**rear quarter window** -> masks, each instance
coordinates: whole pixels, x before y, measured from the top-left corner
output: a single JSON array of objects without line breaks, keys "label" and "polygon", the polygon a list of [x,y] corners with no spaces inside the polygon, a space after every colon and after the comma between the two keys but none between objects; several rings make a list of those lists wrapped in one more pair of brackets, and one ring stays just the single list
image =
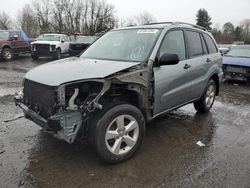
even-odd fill
[{"label": "rear quarter window", "polygon": [[217,53],[218,51],[218,50],[214,42],[210,36],[206,34],[203,34],[204,37],[208,48],[208,50],[210,54],[213,53]]}]

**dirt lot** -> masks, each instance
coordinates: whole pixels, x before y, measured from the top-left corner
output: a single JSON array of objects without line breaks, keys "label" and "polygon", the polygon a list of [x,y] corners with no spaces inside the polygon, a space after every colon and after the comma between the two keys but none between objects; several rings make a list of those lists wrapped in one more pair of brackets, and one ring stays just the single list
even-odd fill
[{"label": "dirt lot", "polygon": [[[14,104],[13,99],[14,94],[20,87],[21,81],[26,71],[49,60],[46,59],[34,62],[28,57],[19,57],[18,60],[8,63],[0,61],[0,187],[108,187],[233,187],[249,187],[250,181],[250,86],[242,83],[222,83],[221,94],[217,99],[211,113],[204,115],[196,113],[192,105],[187,106],[159,118],[148,126],[145,141],[142,148],[136,156],[127,162],[116,165],[108,165],[101,162],[90,147],[82,145],[78,143],[70,145],[63,141],[58,140],[42,132],[37,125],[23,118],[6,123],[4,121],[23,114]],[[196,144],[197,140],[203,142],[206,147],[200,147]]]}]

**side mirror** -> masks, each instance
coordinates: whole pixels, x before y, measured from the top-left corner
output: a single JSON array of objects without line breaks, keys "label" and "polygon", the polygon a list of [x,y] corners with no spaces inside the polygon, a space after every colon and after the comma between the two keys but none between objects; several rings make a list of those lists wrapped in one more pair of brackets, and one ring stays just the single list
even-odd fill
[{"label": "side mirror", "polygon": [[159,60],[158,65],[158,66],[167,65],[175,65],[179,63],[179,58],[177,54],[170,54],[166,53],[162,55]]},{"label": "side mirror", "polygon": [[14,35],[13,38],[14,40],[18,40],[18,35]]},{"label": "side mirror", "polygon": [[65,42],[63,38],[61,41],[61,43],[64,43]]}]

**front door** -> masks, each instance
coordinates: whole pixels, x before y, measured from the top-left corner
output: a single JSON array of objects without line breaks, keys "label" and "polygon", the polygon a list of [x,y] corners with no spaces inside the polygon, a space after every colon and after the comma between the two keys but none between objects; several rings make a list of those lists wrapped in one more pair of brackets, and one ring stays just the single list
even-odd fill
[{"label": "front door", "polygon": [[[12,44],[13,53],[20,53],[28,51],[27,49],[26,51],[26,47],[27,45],[21,35],[17,32],[13,32],[11,38],[12,36],[11,46]],[[17,38],[15,38],[13,37],[17,36]]]},{"label": "front door", "polygon": [[156,115],[167,110],[169,110],[190,100],[190,95],[192,83],[190,80],[190,73],[189,75],[190,69],[189,60],[186,59],[186,51],[185,44],[184,35],[182,30],[174,30],[167,33],[163,41],[159,50],[158,57],[165,53],[173,54],[177,54],[180,60],[178,64],[174,65],[170,65],[157,67],[154,67],[155,90],[154,91],[154,115]]},{"label": "front door", "polygon": [[63,53],[68,53],[69,51],[69,38],[65,36],[63,36],[62,38],[61,36],[61,41],[63,41],[61,45],[62,54]]}]

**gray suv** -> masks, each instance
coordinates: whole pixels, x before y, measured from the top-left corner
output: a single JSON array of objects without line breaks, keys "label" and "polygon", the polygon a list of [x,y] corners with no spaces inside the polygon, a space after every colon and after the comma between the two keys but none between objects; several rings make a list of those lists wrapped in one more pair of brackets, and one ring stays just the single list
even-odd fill
[{"label": "gray suv", "polygon": [[134,26],[110,31],[98,40],[79,57],[74,57],[57,61],[40,66],[28,72],[25,76],[23,83],[23,89],[15,98],[16,103],[24,112],[26,117],[41,126],[43,130],[70,143],[79,140],[89,141],[103,160],[110,163],[117,163],[129,159],[141,146],[145,133],[145,124],[160,115],[190,103],[194,103],[194,107],[198,112],[205,113],[210,110],[214,102],[215,97],[219,92],[219,87],[222,77],[222,60],[214,39],[211,34],[199,26],[178,22],[166,22],[139,26]]}]

